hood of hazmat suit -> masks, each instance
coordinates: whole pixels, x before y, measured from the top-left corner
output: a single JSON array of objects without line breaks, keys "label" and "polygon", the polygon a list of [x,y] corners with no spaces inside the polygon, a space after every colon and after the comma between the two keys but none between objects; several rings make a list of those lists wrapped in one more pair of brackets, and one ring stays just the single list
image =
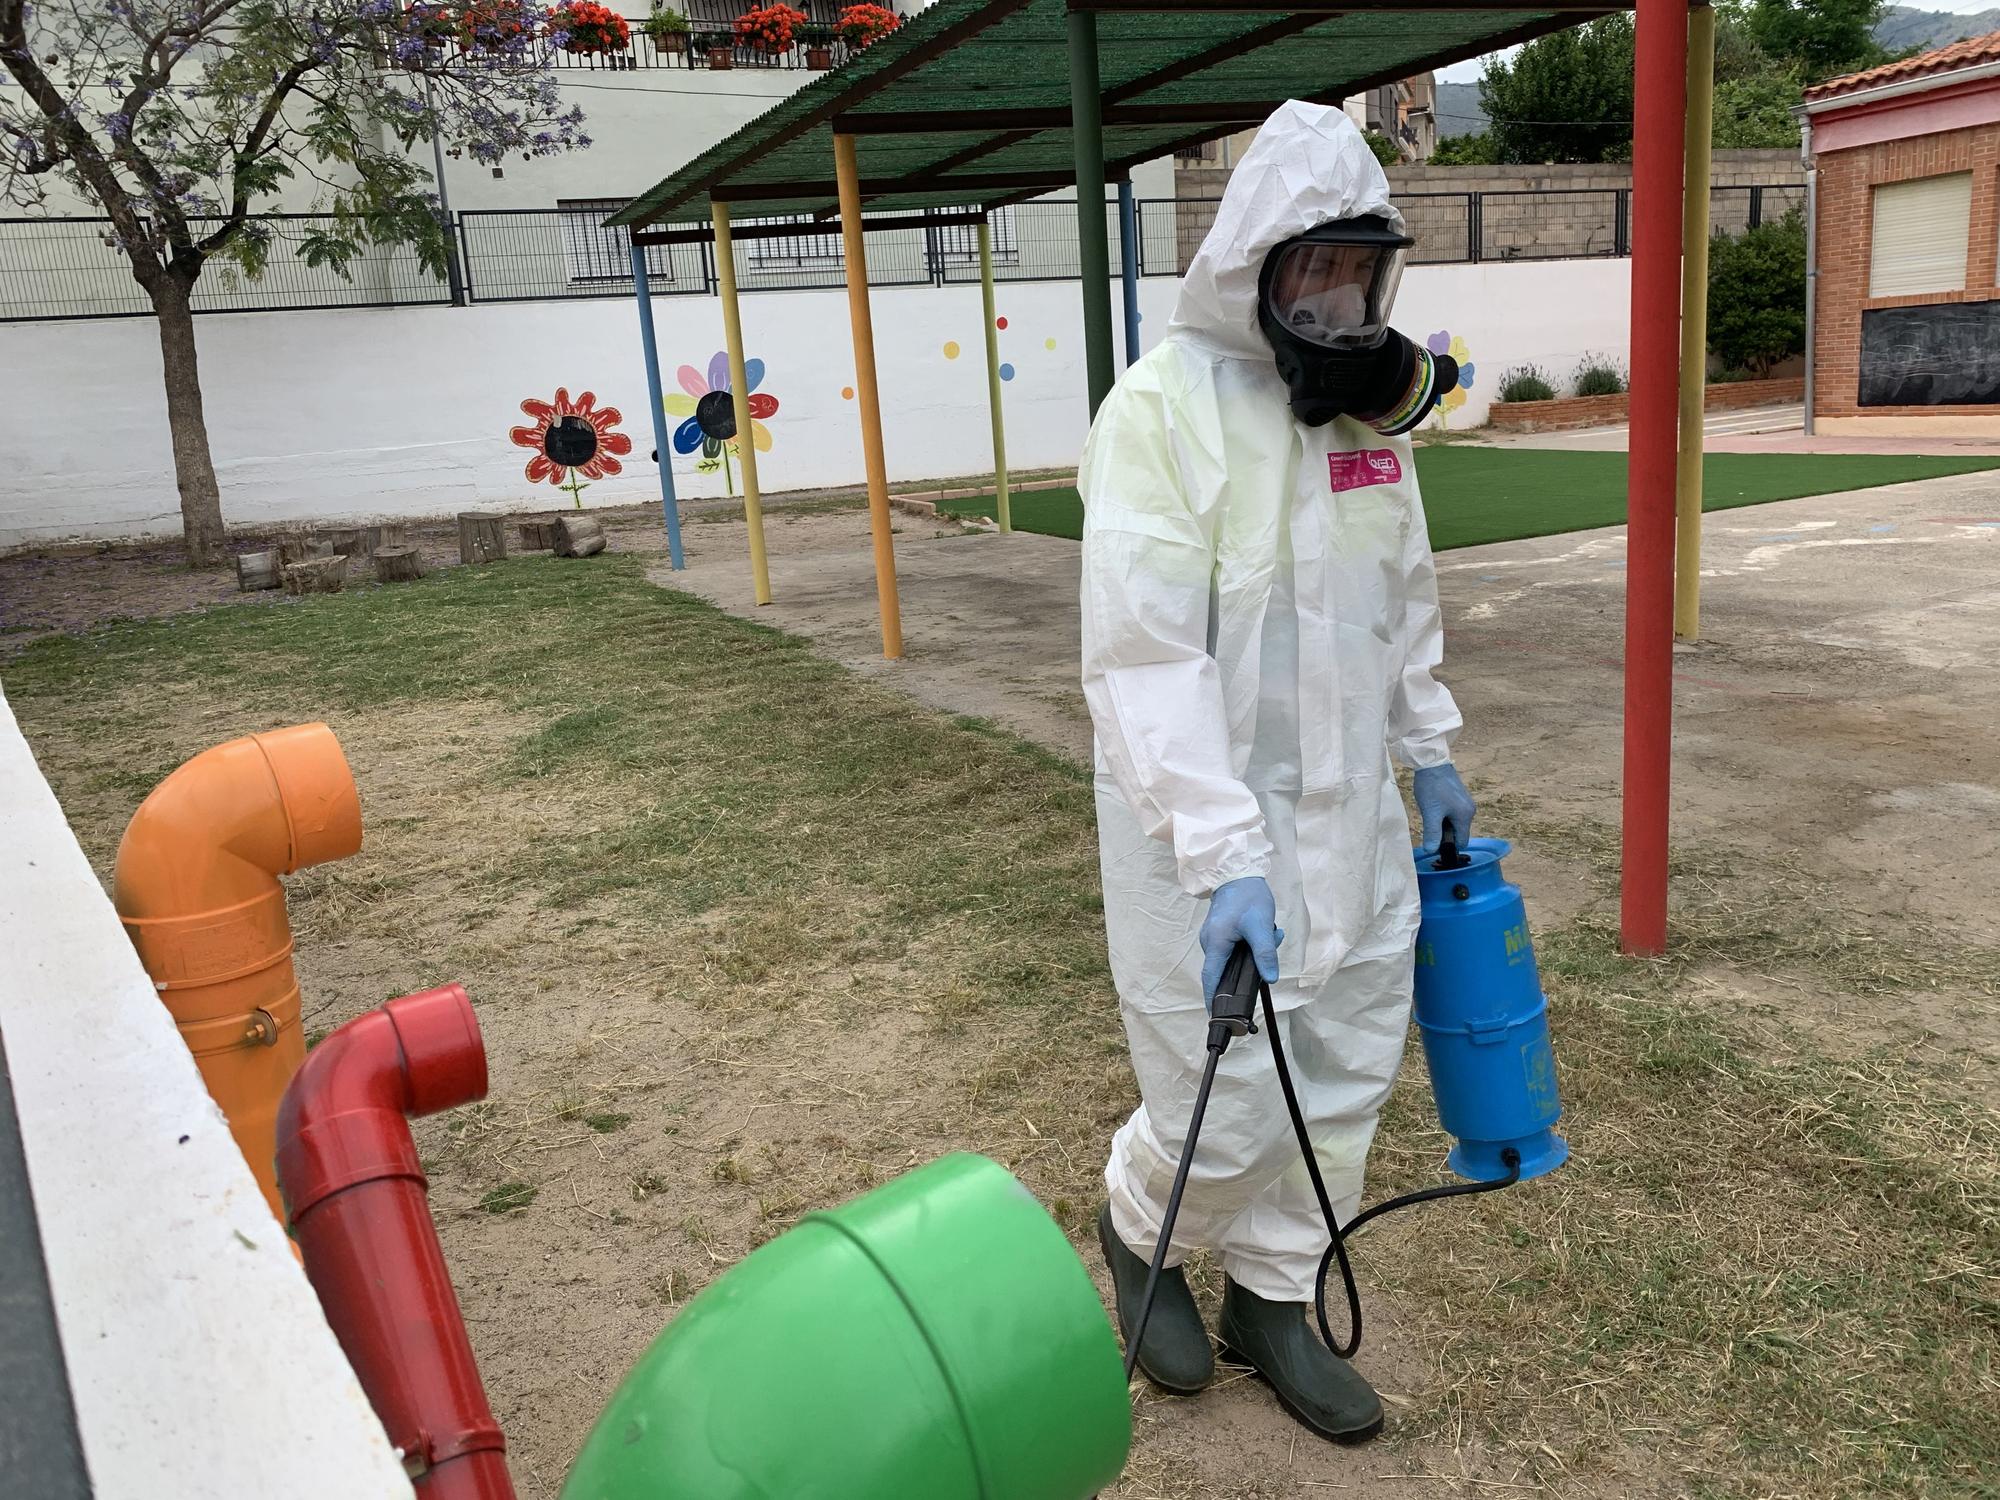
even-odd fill
[{"label": "hood of hazmat suit", "polygon": [[1093,423],[1078,482],[1086,504],[1082,591],[1083,682],[1097,737],[1096,779],[1108,943],[1121,1003],[1144,1013],[1201,1007],[1199,928],[1209,894],[1226,881],[1258,874],[1270,881],[1281,929],[1279,1008],[1304,1003],[1340,968],[1408,951],[1419,915],[1409,828],[1393,769],[1446,763],[1460,718],[1449,692],[1432,677],[1443,647],[1431,557],[1409,444],[1345,415],[1313,428],[1297,422],[1258,317],[1259,273],[1274,246],[1330,221],[1374,214],[1401,228],[1381,167],[1342,109],[1290,101],[1273,114],[1232,174],[1212,227],[1187,273],[1164,340],[1126,372]]}]

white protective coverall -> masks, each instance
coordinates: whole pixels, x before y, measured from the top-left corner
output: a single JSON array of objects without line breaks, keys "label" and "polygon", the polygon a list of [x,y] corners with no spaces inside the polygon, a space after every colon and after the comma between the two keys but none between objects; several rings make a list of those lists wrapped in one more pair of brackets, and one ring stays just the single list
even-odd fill
[{"label": "white protective coverall", "polygon": [[[1275,896],[1282,976],[1272,995],[1303,1108],[1340,1221],[1357,1211],[1368,1145],[1406,1044],[1418,900],[1408,823],[1391,760],[1416,768],[1447,762],[1460,714],[1433,674],[1443,648],[1432,561],[1409,445],[1344,416],[1316,429],[1298,423],[1255,313],[1260,269],[1271,248],[1326,221],[1376,213],[1401,226],[1382,169],[1343,110],[1291,101],[1274,113],[1234,171],[1162,342],[1126,372],[1095,418],[1079,478],[1086,509],[1081,596],[1083,682],[1096,733],[1095,782],[1109,955],[1143,1104],[1116,1134],[1106,1174],[1114,1230],[1140,1256],[1152,1255],[1206,1053],[1199,933],[1211,892],[1237,877],[1265,876]],[[1216,1249],[1230,1278],[1267,1300],[1307,1301],[1327,1238],[1297,1149],[1261,1026],[1223,1057],[1167,1264],[1195,1245]]]}]

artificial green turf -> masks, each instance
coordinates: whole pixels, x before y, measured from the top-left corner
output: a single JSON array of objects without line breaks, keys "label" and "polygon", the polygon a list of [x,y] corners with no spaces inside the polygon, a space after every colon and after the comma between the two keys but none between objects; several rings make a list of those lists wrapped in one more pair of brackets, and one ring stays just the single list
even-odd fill
[{"label": "artificial green turf", "polygon": [[[1441,550],[1621,524],[1625,519],[1626,454],[1456,446],[1419,449],[1417,463],[1434,549]],[[1706,456],[1704,510],[1716,510],[1998,468],[2000,459],[1878,455],[1712,454]],[[1076,490],[1066,489],[1015,493],[1011,500],[1011,518],[1016,528],[1076,539],[1081,537],[1082,507]],[[994,515],[992,498],[946,502],[949,513]]]}]

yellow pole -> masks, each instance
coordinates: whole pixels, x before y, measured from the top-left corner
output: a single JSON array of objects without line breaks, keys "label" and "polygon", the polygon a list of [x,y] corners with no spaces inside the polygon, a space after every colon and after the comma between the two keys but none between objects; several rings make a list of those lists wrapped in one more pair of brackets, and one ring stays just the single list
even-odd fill
[{"label": "yellow pole", "polygon": [[743,485],[756,604],[766,605],[772,602],[758,483],[754,434],[749,408],[749,394],[728,204],[713,200],[712,207],[717,272],[729,366],[737,452]]},{"label": "yellow pole", "polygon": [[1709,234],[1715,19],[1711,5],[1699,4],[1690,9],[1687,65],[1682,308],[1674,632],[1677,639],[1694,642],[1699,633]]},{"label": "yellow pole", "polygon": [[855,142],[851,135],[835,134],[834,147],[839,206],[855,368],[855,387],[861,422],[883,649],[886,658],[901,658],[903,647],[879,403],[865,252],[865,242]]},{"label": "yellow pole", "polygon": [[983,216],[977,226],[985,329],[985,343],[996,492],[996,513],[999,529],[1003,534],[1011,531],[1010,502],[1005,447],[995,290],[991,250],[990,224]]}]

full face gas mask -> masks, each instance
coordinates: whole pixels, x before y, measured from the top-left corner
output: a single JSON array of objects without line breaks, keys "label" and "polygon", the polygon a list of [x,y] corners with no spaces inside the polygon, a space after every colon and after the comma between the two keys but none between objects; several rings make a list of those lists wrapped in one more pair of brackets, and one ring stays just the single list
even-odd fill
[{"label": "full face gas mask", "polygon": [[1277,246],[1267,256],[1259,278],[1258,319],[1289,389],[1293,414],[1309,427],[1323,425],[1339,415],[1350,415],[1392,435],[1413,429],[1457,379],[1457,366],[1447,357],[1434,357],[1387,325],[1411,240],[1378,215],[1331,221]]}]

